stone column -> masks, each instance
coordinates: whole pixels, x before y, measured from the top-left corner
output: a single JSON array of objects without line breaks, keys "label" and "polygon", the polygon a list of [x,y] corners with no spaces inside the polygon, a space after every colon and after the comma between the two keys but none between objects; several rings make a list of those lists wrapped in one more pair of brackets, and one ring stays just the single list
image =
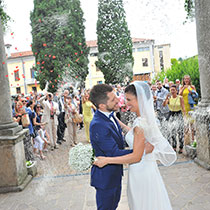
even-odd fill
[{"label": "stone column", "polygon": [[197,142],[197,157],[195,161],[202,166],[210,170],[210,32],[210,12],[209,14],[210,8],[210,0],[195,0],[196,21],[197,41],[198,46],[198,50],[199,68],[200,74],[201,96],[201,100],[195,113],[196,136]]},{"label": "stone column", "polygon": [[11,99],[10,92],[6,59],[4,43],[3,38],[3,33],[2,29],[1,20],[0,18],[0,85],[1,89],[0,94],[0,193],[15,191],[19,191],[23,189],[31,179],[32,177],[28,175],[26,167],[25,153],[24,151],[23,140],[25,136],[25,132],[29,132],[27,130],[23,130],[21,125],[20,127],[16,122],[13,122],[12,115]]}]

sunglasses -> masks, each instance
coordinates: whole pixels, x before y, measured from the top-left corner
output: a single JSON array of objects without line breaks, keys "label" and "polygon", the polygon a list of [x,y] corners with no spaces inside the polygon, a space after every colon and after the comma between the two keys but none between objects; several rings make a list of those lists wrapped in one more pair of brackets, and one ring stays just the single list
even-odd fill
[{"label": "sunglasses", "polygon": [[38,107],[36,108],[42,108],[40,107],[36,106]]},{"label": "sunglasses", "polygon": [[22,102],[28,102],[24,100],[23,100]]}]

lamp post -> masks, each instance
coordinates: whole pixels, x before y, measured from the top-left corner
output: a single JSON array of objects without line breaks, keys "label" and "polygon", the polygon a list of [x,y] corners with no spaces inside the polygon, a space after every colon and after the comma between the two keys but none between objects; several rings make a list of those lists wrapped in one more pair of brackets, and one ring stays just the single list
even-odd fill
[{"label": "lamp post", "polygon": [[89,85],[91,89],[92,87],[92,73],[90,61],[90,55],[88,55],[89,65],[88,63],[89,75]]},{"label": "lamp post", "polygon": [[24,81],[24,91],[26,95],[27,93],[27,87],[26,82],[25,71],[25,67],[24,62],[22,57],[21,56],[22,69],[23,69]]}]

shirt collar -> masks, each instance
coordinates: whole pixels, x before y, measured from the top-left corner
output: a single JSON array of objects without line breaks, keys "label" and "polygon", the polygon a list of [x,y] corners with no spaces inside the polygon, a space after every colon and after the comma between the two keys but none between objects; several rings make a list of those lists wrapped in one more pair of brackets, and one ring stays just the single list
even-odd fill
[{"label": "shirt collar", "polygon": [[113,112],[105,112],[98,109],[98,111],[99,111],[104,114],[108,119],[109,117],[109,115]]}]

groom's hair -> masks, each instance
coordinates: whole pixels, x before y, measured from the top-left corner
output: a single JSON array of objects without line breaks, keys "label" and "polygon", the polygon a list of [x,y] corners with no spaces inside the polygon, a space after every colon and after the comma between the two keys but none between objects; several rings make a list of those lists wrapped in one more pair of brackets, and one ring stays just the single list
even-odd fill
[{"label": "groom's hair", "polygon": [[113,90],[113,89],[110,85],[104,84],[99,84],[97,85],[96,85],[91,89],[90,94],[90,101],[98,108],[99,108],[99,104],[106,104],[108,99],[107,93],[112,92]]}]

